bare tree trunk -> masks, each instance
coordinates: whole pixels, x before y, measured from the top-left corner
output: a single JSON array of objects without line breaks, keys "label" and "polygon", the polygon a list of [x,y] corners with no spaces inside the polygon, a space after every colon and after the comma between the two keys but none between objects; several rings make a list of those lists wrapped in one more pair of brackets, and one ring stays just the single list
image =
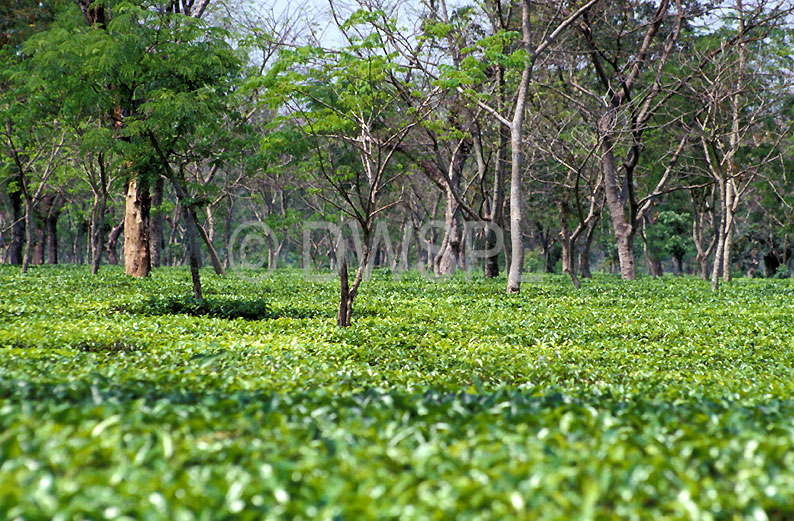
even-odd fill
[{"label": "bare tree trunk", "polygon": [[609,210],[619,258],[621,278],[625,280],[636,280],[636,271],[633,249],[634,237],[634,229],[627,221],[624,211],[624,202],[621,198],[617,172],[612,147],[612,143],[608,136],[610,132],[612,118],[608,115],[603,118],[599,124],[602,135],[602,154],[601,163],[604,179],[604,185],[607,205]]},{"label": "bare tree trunk", "polygon": [[198,222],[195,210],[191,214],[194,220],[194,224],[201,238],[204,242],[208,249],[212,265],[217,275],[221,276],[225,276],[225,271],[210,238],[207,235],[203,228]]},{"label": "bare tree trunk", "polygon": [[348,309],[348,302],[350,299],[350,291],[349,286],[347,264],[346,259],[341,259],[340,272],[340,280],[341,284],[340,301],[337,319],[337,323],[339,327],[350,327],[350,318]]},{"label": "bare tree trunk", "polygon": [[459,176],[454,173],[451,179],[452,189],[448,188],[446,192],[445,227],[445,238],[440,255],[440,260],[438,264],[438,273],[444,275],[451,275],[455,273],[459,261],[461,245],[460,218],[460,214],[457,202],[455,200],[452,190],[459,191]]},{"label": "bare tree trunk", "polygon": [[590,263],[590,254],[592,242],[593,240],[598,219],[597,218],[592,220],[588,225],[585,234],[585,239],[583,243],[580,247],[578,259],[579,265],[579,269],[582,278],[592,278]]},{"label": "bare tree trunk", "polygon": [[736,207],[736,199],[735,187],[733,179],[727,179],[725,186],[725,206],[726,210],[724,214],[725,222],[723,233],[724,234],[723,255],[723,262],[722,275],[724,283],[732,281],[731,266],[732,258],[731,253],[733,241],[733,226]]},{"label": "bare tree trunk", "polygon": [[127,275],[137,277],[144,277],[149,275],[151,269],[149,249],[149,234],[150,200],[148,182],[142,177],[130,179],[127,192],[126,201],[124,231],[124,239],[125,271]]},{"label": "bare tree trunk", "polygon": [[151,201],[151,214],[149,230],[150,238],[150,249],[151,263],[152,267],[160,267],[162,262],[162,255],[164,239],[163,234],[163,224],[164,218],[162,208],[164,192],[164,178],[158,177],[153,186]]},{"label": "bare tree trunk", "polygon": [[718,239],[713,266],[711,278],[711,287],[714,292],[718,291],[719,287],[719,281],[720,273],[723,263],[723,258],[725,239],[725,216],[726,212],[725,201],[725,181],[721,178],[717,180],[719,184],[720,214],[720,221],[718,231]]},{"label": "bare tree trunk", "polygon": [[26,234],[26,216],[23,204],[23,195],[22,190],[17,188],[9,192],[9,196],[11,204],[13,224],[12,225],[12,237],[9,249],[9,263],[15,265],[20,265],[23,263],[24,251],[23,252]]},{"label": "bare tree trunk", "polygon": [[95,193],[90,234],[92,243],[92,248],[91,271],[92,275],[98,274],[102,253],[102,241],[105,224],[106,194],[104,193],[99,194]]},{"label": "bare tree trunk", "polygon": [[35,244],[33,248],[32,257],[30,263],[33,265],[43,265],[45,261],[45,255],[46,233],[45,223],[40,223],[43,225],[34,227]]},{"label": "bare tree trunk", "polygon": [[58,264],[58,237],[57,224],[62,210],[61,199],[58,195],[53,201],[46,220],[47,238],[47,260],[48,264]]},{"label": "bare tree trunk", "polygon": [[571,278],[573,284],[576,289],[580,289],[581,283],[577,277],[574,264],[575,238],[571,234],[568,225],[568,220],[570,211],[566,195],[560,201],[558,205],[559,209],[561,228],[560,234],[562,250],[562,270],[564,274],[568,274]]},{"label": "bare tree trunk", "polygon": [[231,239],[234,209],[234,199],[231,195],[228,197],[229,201],[229,205],[228,212],[226,217],[224,235],[224,243],[226,254],[224,261],[224,266],[229,269],[230,265],[231,259],[230,243]]},{"label": "bare tree trunk", "polygon": [[[532,61],[526,56],[518,91],[513,116],[510,127],[511,143],[511,171],[510,204],[511,261],[508,273],[507,293],[519,293],[520,289],[524,258],[524,250],[522,232],[522,209],[523,199],[521,183],[521,176],[523,168],[523,157],[524,115],[527,107],[529,85],[532,73]],[[522,45],[527,53],[531,56],[531,25],[530,0],[522,0]]]},{"label": "bare tree trunk", "polygon": [[117,226],[112,229],[109,235],[106,250],[108,254],[108,263],[111,265],[118,265],[119,261],[116,249],[117,241],[124,229],[126,218],[124,218]]},{"label": "bare tree trunk", "polygon": [[[489,220],[494,226],[489,228],[486,232],[486,251],[493,252],[486,256],[484,266],[484,277],[489,278],[499,277],[499,252],[496,247],[499,242],[498,233],[502,234],[504,240],[505,224],[504,206],[505,196],[505,169],[507,161],[507,149],[509,141],[509,135],[507,127],[499,124],[499,138],[496,162],[494,169],[494,181]],[[499,87],[499,94],[497,98],[498,110],[502,112],[506,103],[505,99],[504,72],[503,67],[499,66],[497,70],[497,80]]]},{"label": "bare tree trunk", "polygon": [[23,274],[26,273],[30,264],[31,260],[33,245],[33,236],[35,228],[33,216],[32,203],[29,197],[26,197],[25,206],[25,219],[26,243],[21,270]]},{"label": "bare tree trunk", "polygon": [[[192,206],[188,205],[184,207],[186,226],[186,234],[191,277],[192,281],[194,298],[200,300],[203,298],[199,272],[200,264],[199,258],[198,227],[195,211]],[[184,202],[180,200],[180,205]]]}]

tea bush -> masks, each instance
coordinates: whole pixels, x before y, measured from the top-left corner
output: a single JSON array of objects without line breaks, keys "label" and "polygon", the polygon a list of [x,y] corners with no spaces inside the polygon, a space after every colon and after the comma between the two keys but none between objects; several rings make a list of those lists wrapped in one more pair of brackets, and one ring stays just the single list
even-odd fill
[{"label": "tea bush", "polygon": [[794,515],[794,285],[791,280],[736,280],[714,295],[701,280],[665,277],[628,283],[604,275],[584,282],[579,292],[566,279],[552,276],[525,281],[521,295],[505,295],[503,281],[453,279],[433,284],[411,273],[399,280],[382,273],[365,283],[355,305],[353,327],[344,330],[334,326],[338,281],[311,282],[299,272],[284,272],[267,279],[204,276],[206,302],[188,300],[189,274],[181,269],[160,269],[147,280],[134,280],[111,268],[92,278],[83,268],[36,267],[23,277],[14,267],[0,267],[0,517],[11,519],[299,519],[312,520],[543,519],[791,519]]}]

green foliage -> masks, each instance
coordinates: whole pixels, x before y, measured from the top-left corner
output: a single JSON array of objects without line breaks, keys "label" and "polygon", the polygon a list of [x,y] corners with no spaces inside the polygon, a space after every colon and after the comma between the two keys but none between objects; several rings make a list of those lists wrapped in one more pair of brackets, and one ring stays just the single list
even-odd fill
[{"label": "green foliage", "polygon": [[137,305],[179,302],[188,275],[181,270],[158,269],[149,280],[134,280],[111,268],[92,278],[81,268],[34,267],[24,279],[14,268],[1,267],[0,282],[0,513],[20,519],[551,519],[789,519],[793,514],[790,498],[794,495],[794,388],[790,376],[794,363],[794,287],[790,280],[735,280],[715,296],[704,282],[692,279],[645,279],[629,284],[607,276],[585,281],[577,293],[563,276],[526,281],[520,296],[505,296],[502,281],[452,279],[435,284],[409,273],[400,281],[378,273],[357,300],[353,327],[340,330],[333,322],[339,283],[307,282],[296,272],[282,272],[256,283],[205,277],[208,302],[267,302],[273,314],[264,320],[221,319],[210,315],[132,313]]}]

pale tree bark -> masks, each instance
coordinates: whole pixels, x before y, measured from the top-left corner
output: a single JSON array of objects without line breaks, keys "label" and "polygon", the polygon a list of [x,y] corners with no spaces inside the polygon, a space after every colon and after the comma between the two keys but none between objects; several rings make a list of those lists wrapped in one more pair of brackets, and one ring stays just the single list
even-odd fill
[{"label": "pale tree bark", "polygon": [[130,276],[137,277],[145,277],[149,275],[151,270],[149,239],[150,198],[149,193],[149,184],[144,175],[130,179],[125,200],[124,247],[125,273]]}]

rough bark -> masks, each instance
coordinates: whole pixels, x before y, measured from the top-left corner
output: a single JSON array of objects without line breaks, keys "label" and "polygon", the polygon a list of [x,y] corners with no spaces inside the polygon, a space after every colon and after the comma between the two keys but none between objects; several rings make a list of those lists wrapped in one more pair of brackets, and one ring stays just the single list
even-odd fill
[{"label": "rough bark", "polygon": [[607,206],[609,211],[615,236],[619,260],[621,277],[625,280],[636,280],[636,272],[633,248],[633,242],[635,230],[626,218],[623,199],[621,197],[621,187],[615,162],[612,143],[608,136],[611,131],[613,113],[604,117],[598,125],[602,136],[601,153],[602,151],[601,166],[604,178],[604,186]]},{"label": "rough bark", "polygon": [[149,219],[151,201],[148,183],[143,177],[130,179],[126,197],[124,232],[125,244],[124,242],[125,271],[127,275],[137,277],[144,277],[149,275],[151,268],[149,244]]}]

